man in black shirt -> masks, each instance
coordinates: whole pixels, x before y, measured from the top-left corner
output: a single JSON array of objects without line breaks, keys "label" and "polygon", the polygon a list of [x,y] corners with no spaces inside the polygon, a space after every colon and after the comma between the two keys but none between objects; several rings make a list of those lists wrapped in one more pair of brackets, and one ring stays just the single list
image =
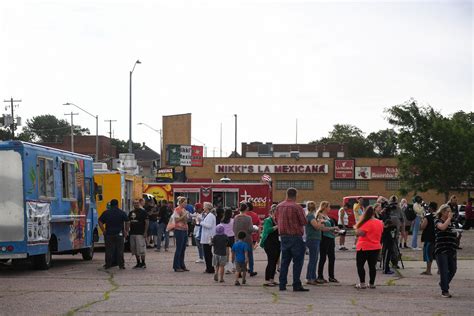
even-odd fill
[{"label": "man in black shirt", "polygon": [[429,205],[427,214],[425,213],[420,227],[423,231],[421,236],[421,240],[424,244],[423,245],[423,258],[427,265],[426,270],[420,274],[425,275],[431,275],[431,268],[434,257],[435,230],[434,223],[434,214],[438,207],[437,203],[431,202]]},{"label": "man in black shirt", "polygon": [[110,208],[103,212],[99,219],[99,226],[104,235],[105,243],[105,263],[104,268],[108,269],[117,264],[118,264],[120,269],[125,269],[124,262],[124,239],[126,239],[129,228],[129,220],[125,212],[118,208],[118,201],[114,199],[110,201]]},{"label": "man in black shirt", "polygon": [[169,233],[166,229],[173,211],[172,210],[169,206],[167,200],[162,200],[161,205],[158,212],[158,239],[156,245],[156,251],[159,252],[161,251],[161,244],[163,236],[164,236],[165,246],[165,251],[168,251],[169,245]]},{"label": "man in black shirt", "polygon": [[146,268],[145,260],[146,248],[146,239],[148,230],[149,222],[148,215],[146,211],[142,208],[138,200],[135,200],[133,203],[134,209],[129,213],[130,225],[130,248],[132,255],[136,256],[137,263],[133,268]]}]

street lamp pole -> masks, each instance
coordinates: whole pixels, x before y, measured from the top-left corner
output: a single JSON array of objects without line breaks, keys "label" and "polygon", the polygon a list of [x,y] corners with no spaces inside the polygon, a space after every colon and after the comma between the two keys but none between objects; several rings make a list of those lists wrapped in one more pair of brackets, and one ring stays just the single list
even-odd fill
[{"label": "street lamp pole", "polygon": [[142,63],[138,60],[136,60],[132,69],[130,72],[129,87],[129,149],[129,153],[133,153],[132,133],[132,75],[136,65]]},{"label": "street lamp pole", "polygon": [[141,122],[136,125],[143,125],[156,132],[159,133],[160,137],[160,169],[162,166],[162,134],[162,130],[160,129],[158,130],[145,123]]},{"label": "street lamp pole", "polygon": [[89,112],[85,110],[79,106],[73,103],[68,102],[63,104],[64,105],[71,105],[76,107],[87,114],[95,118],[96,120],[96,152],[94,161],[97,162],[98,162],[99,151],[98,134],[98,115],[94,115]]}]

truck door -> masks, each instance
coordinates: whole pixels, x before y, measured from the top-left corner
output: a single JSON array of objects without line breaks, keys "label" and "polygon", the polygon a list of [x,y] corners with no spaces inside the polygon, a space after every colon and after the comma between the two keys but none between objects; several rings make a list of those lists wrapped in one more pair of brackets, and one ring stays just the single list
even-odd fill
[{"label": "truck door", "polygon": [[21,241],[25,240],[24,231],[24,222],[25,218],[23,202],[23,182],[22,159],[20,153],[11,150],[6,151],[0,151],[0,209],[0,242],[13,241]]},{"label": "truck door", "polygon": [[133,182],[132,180],[127,180],[126,178],[125,183],[125,189],[124,196],[123,209],[126,213],[130,212],[132,208],[133,202],[134,193]]}]

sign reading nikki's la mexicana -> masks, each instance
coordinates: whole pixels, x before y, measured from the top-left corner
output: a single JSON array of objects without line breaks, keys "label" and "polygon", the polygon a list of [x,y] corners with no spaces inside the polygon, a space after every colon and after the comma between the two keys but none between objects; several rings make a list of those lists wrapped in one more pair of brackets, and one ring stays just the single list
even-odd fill
[{"label": "sign reading nikki's la mexicana", "polygon": [[227,174],[234,173],[242,173],[246,174],[253,173],[300,173],[298,174],[304,173],[308,174],[321,173],[323,174],[328,173],[328,164],[315,164],[313,165],[215,165],[215,173],[223,173]]}]

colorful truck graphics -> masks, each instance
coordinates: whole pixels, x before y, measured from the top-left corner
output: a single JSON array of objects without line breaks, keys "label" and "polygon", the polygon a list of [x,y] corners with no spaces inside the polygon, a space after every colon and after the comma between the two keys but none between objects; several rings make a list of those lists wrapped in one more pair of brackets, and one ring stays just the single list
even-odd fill
[{"label": "colorful truck graphics", "polygon": [[[142,198],[143,188],[143,184],[142,177],[137,175],[132,175],[117,171],[111,171],[107,170],[103,171],[95,169],[94,180],[96,191],[96,196],[98,216],[100,217],[101,215],[107,208],[108,203],[113,199],[117,199],[119,203],[119,208],[120,208],[127,213],[132,209],[133,200]],[[101,244],[104,242],[101,230],[99,233],[99,239],[98,243]]]},{"label": "colorful truck graphics", "polygon": [[187,196],[189,204],[201,203],[206,202],[211,202],[216,207],[229,207],[233,209],[238,208],[240,202],[245,201],[253,202],[254,210],[262,219],[268,216],[268,212],[272,204],[272,191],[270,186],[265,183],[146,183],[144,186],[144,193],[152,194],[157,200],[164,200],[172,201],[176,205],[177,196]]},{"label": "colorful truck graphics", "polygon": [[81,253],[84,260],[91,260],[93,256],[94,239],[97,239],[97,213],[93,193],[93,174],[92,159],[87,156],[33,144],[17,141],[0,142],[0,261],[30,258],[35,268],[40,269],[48,269],[51,265],[51,254],[72,254]]}]

